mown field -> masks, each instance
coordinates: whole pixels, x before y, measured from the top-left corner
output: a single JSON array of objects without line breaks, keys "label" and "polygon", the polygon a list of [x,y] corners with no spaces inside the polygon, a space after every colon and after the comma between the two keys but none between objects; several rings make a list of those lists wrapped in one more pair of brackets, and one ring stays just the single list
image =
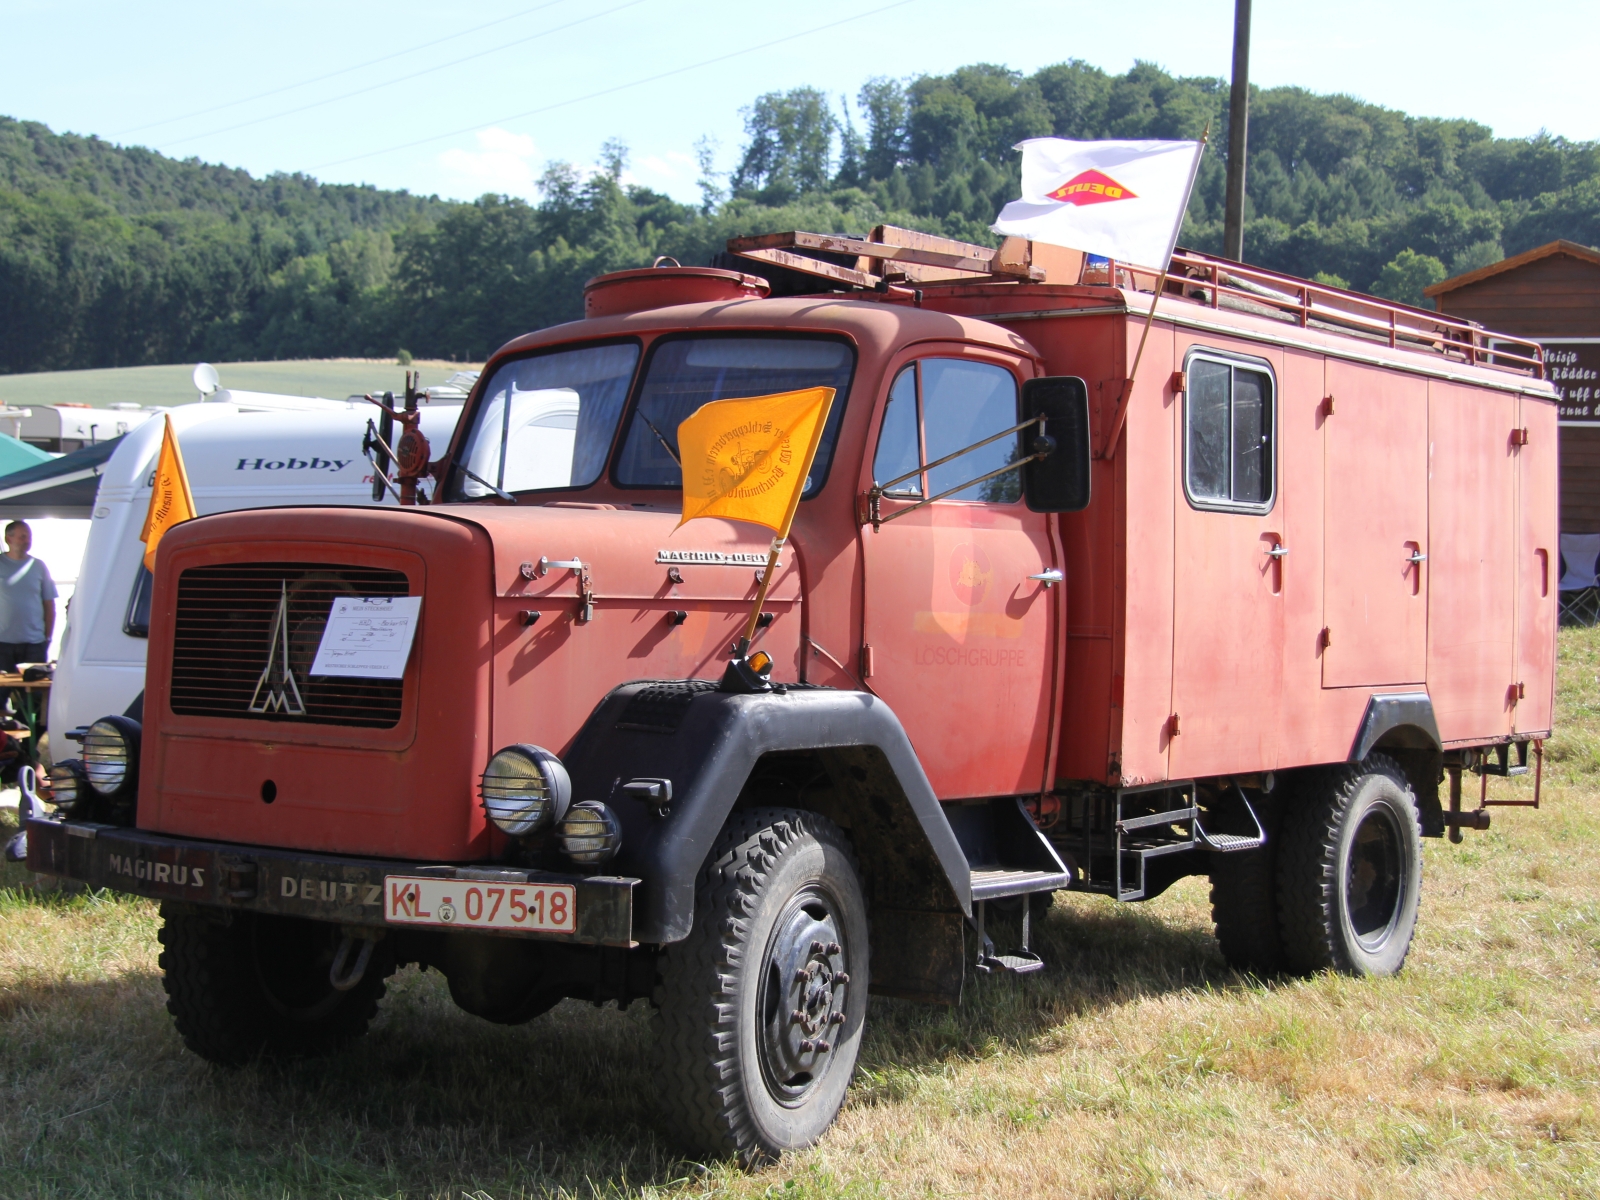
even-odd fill
[{"label": "mown field", "polygon": [[[106,895],[66,897],[37,893],[18,867],[0,874],[0,1188],[5,1197],[657,1197],[1076,1196],[1097,1197],[1594,1197],[1600,1186],[1600,631],[1562,631],[1559,715],[1541,810],[1495,810],[1494,827],[1459,846],[1428,840],[1421,930],[1404,974],[1392,980],[1254,980],[1228,971],[1209,932],[1205,882],[1191,879],[1149,905],[1118,908],[1092,897],[1061,896],[1038,939],[1049,969],[1021,980],[978,980],[958,1011],[875,1000],[859,1078],[838,1124],[817,1148],[755,1173],[683,1159],[652,1130],[646,1012],[598,1010],[570,1001],[527,1026],[501,1029],[457,1012],[436,973],[399,975],[371,1036],[334,1060],[218,1071],[184,1052],[163,1009],[153,905]],[[1495,795],[1531,792],[1531,783],[1494,781]]]},{"label": "mown field", "polygon": [[[133,402],[146,406],[185,404],[199,399],[191,379],[193,364],[181,364],[0,375],[0,403],[22,407],[76,402],[100,408],[117,402]],[[405,369],[392,360],[330,359],[216,363],[222,387],[343,400],[348,394],[403,389]],[[461,364],[435,360],[417,360],[409,368],[421,372],[424,385],[444,383],[457,370],[477,370],[482,363]]]}]

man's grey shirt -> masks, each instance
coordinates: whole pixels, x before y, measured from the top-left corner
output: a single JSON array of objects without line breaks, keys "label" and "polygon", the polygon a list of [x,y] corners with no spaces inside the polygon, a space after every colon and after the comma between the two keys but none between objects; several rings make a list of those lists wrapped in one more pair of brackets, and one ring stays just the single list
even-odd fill
[{"label": "man's grey shirt", "polygon": [[0,643],[33,644],[45,642],[44,603],[57,599],[57,588],[45,564],[30,555],[19,561],[0,553]]}]

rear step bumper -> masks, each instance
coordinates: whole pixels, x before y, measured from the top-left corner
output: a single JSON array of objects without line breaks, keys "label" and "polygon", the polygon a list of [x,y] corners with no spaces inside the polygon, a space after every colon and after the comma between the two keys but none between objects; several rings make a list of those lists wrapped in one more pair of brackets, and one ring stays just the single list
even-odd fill
[{"label": "rear step bumper", "polygon": [[514,885],[568,884],[575,888],[575,932],[568,934],[475,928],[471,931],[554,941],[632,947],[633,891],[640,880],[622,877],[569,875],[485,864],[453,865],[338,857],[262,847],[200,841],[87,822],[31,818],[26,822],[29,869],[146,897],[356,925],[391,927],[384,917],[384,884],[386,876],[432,877]]}]

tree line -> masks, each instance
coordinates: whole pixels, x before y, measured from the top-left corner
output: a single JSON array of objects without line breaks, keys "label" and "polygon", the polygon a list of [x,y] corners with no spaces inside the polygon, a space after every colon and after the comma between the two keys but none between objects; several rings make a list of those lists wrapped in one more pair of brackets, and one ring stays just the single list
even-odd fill
[{"label": "tree line", "polygon": [[[1018,141],[1030,137],[1198,138],[1209,126],[1210,141],[1183,228],[1184,245],[1220,253],[1228,131],[1226,80],[1176,77],[1146,63],[1117,76],[1076,60],[1026,74],[985,63],[907,80],[871,78],[849,99],[806,88],[758,96],[745,111],[746,139],[729,171],[716,171],[716,146],[701,141],[700,203],[689,205],[627,181],[627,148],[608,142],[593,174],[556,162],[545,168],[536,202],[491,194],[465,204],[367,187],[322,184],[301,174],[254,178],[243,172],[0,117],[0,373],[180,361],[397,354],[480,360],[511,336],[581,315],[582,282],[603,271],[646,265],[663,253],[686,263],[710,262],[730,236],[788,228],[861,234],[882,221],[992,245],[988,224],[1019,188]],[[1424,285],[1559,237],[1600,245],[1600,146],[1547,135],[1509,140],[1472,121],[1418,118],[1346,97],[1275,87],[1252,90],[1245,256],[1252,263],[1419,304]]]}]

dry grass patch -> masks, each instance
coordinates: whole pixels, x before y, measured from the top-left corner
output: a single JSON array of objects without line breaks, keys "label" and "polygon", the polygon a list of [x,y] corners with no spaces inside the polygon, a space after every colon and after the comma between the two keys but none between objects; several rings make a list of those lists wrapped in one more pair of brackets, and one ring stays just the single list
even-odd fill
[{"label": "dry grass patch", "polygon": [[[1227,971],[1210,936],[1205,881],[1189,879],[1149,905],[1118,908],[1096,897],[1062,896],[1039,933],[1047,971],[1018,980],[977,980],[957,1011],[875,1000],[859,1078],[838,1124],[816,1149],[754,1174],[683,1160],[652,1131],[647,1012],[597,1011],[573,1001],[521,1028],[497,1028],[456,1011],[436,973],[399,975],[370,1037],[328,1062],[219,1071],[183,1051],[162,1008],[152,905],[116,897],[41,895],[17,867],[0,875],[0,1195],[24,1197],[350,1197],[717,1196],[807,1198],[930,1196],[1589,1197],[1600,1193],[1600,842],[1600,631],[1562,631],[1559,735],[1550,748],[1543,810],[1495,810],[1493,829],[1456,846],[1426,842],[1423,918],[1407,970],[1395,980],[1256,980]],[[1532,784],[1494,780],[1497,795]]]}]

